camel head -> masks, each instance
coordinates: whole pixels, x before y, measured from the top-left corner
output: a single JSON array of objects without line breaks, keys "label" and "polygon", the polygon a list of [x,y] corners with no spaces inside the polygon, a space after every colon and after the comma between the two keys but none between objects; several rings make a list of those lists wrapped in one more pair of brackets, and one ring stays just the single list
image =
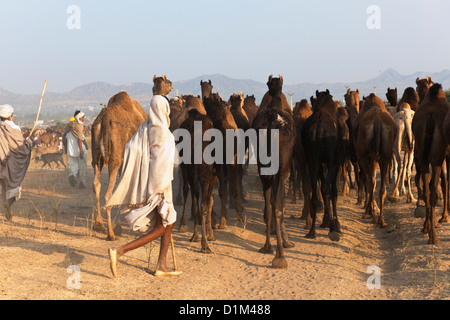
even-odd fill
[{"label": "camel head", "polygon": [[396,100],[398,99],[397,92],[397,88],[393,89],[390,88],[390,86],[387,90],[386,97],[391,106],[396,106],[398,101]]},{"label": "camel head", "polygon": [[434,84],[430,77],[428,75],[427,77],[423,79],[419,79],[419,77],[417,77],[416,82],[417,87],[416,88],[417,93],[419,96],[419,101],[422,102],[429,88]]},{"label": "camel head", "polygon": [[165,77],[164,73],[161,77],[156,77],[156,75],[154,76],[153,81],[154,84],[153,89],[153,94],[156,95],[161,95],[166,96],[172,91],[173,87],[172,82]]},{"label": "camel head", "polygon": [[359,112],[360,106],[359,89],[358,89],[355,91],[351,91],[350,88],[349,88],[344,96],[345,102],[348,109],[354,111],[357,113]]},{"label": "camel head", "polygon": [[273,75],[270,75],[268,80],[267,84],[269,91],[269,95],[273,96],[274,95],[282,92],[283,80],[282,76],[280,74],[278,78],[274,78]]}]

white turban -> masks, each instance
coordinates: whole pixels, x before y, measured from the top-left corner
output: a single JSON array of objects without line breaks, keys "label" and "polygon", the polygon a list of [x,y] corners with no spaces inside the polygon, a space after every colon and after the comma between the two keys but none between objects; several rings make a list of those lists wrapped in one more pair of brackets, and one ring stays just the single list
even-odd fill
[{"label": "white turban", "polygon": [[81,111],[75,116],[75,119],[80,123],[81,123],[80,119],[84,116],[86,115]]},{"label": "white turban", "polygon": [[14,110],[10,105],[6,104],[0,106],[0,117],[3,118],[8,118],[13,114]]}]

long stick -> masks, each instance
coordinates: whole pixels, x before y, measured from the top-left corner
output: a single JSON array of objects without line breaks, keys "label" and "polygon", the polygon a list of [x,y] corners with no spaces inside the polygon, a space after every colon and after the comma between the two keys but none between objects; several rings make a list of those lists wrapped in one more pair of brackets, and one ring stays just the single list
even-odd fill
[{"label": "long stick", "polygon": [[171,235],[171,244],[172,252],[174,267],[175,272],[177,269],[175,254],[174,248],[174,244],[172,234]]},{"label": "long stick", "polygon": [[42,92],[40,100],[40,102],[37,114],[35,121],[35,122],[31,131],[30,132],[29,136],[30,138],[34,130],[38,120],[42,104],[43,98],[45,91],[47,83],[47,80],[45,80],[44,86]]}]

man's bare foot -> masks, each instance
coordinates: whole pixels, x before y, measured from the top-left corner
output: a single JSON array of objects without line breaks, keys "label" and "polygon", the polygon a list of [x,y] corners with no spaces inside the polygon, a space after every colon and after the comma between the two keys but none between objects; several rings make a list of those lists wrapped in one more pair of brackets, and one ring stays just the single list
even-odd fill
[{"label": "man's bare foot", "polygon": [[117,263],[118,259],[116,250],[117,249],[109,248],[108,253],[109,251],[110,263],[110,268],[112,273],[115,279],[117,276]]},{"label": "man's bare foot", "polygon": [[168,276],[177,276],[182,274],[184,272],[180,271],[168,271],[156,270],[154,275],[155,277]]}]

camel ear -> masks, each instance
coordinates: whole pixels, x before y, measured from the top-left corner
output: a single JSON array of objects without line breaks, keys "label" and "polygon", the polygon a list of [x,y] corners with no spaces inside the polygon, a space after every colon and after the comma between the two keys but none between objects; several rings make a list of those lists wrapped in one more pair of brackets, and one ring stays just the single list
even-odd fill
[{"label": "camel ear", "polygon": [[203,83],[202,79],[200,82],[200,85],[204,84]]},{"label": "camel ear", "polygon": [[316,97],[318,97],[319,93],[318,89],[317,91],[316,89]]},{"label": "camel ear", "polygon": [[417,85],[419,82],[419,77],[417,77],[416,82]]},{"label": "camel ear", "polygon": [[269,83],[272,79],[273,77],[273,75],[271,74],[268,79]]},{"label": "camel ear", "polygon": [[156,75],[154,75],[153,80],[154,81],[156,79]]},{"label": "camel ear", "polygon": [[359,95],[359,89],[358,89],[356,91]]},{"label": "camel ear", "polygon": [[162,77],[164,81],[168,80],[166,79],[166,75],[164,74],[163,73]]},{"label": "camel ear", "polygon": [[428,83],[432,82],[431,81],[431,79],[428,75],[427,78],[426,78]]},{"label": "camel ear", "polygon": [[281,81],[282,84],[283,82],[283,78],[279,73],[279,78]]},{"label": "camel ear", "polygon": [[388,91],[390,91],[390,87],[388,87]]},{"label": "camel ear", "polygon": [[350,94],[350,88],[347,88],[347,94]]},{"label": "camel ear", "polygon": [[210,79],[209,80],[209,84],[212,85],[212,83]]},{"label": "camel ear", "polygon": [[329,96],[330,94],[330,92],[327,88],[326,92]]}]

